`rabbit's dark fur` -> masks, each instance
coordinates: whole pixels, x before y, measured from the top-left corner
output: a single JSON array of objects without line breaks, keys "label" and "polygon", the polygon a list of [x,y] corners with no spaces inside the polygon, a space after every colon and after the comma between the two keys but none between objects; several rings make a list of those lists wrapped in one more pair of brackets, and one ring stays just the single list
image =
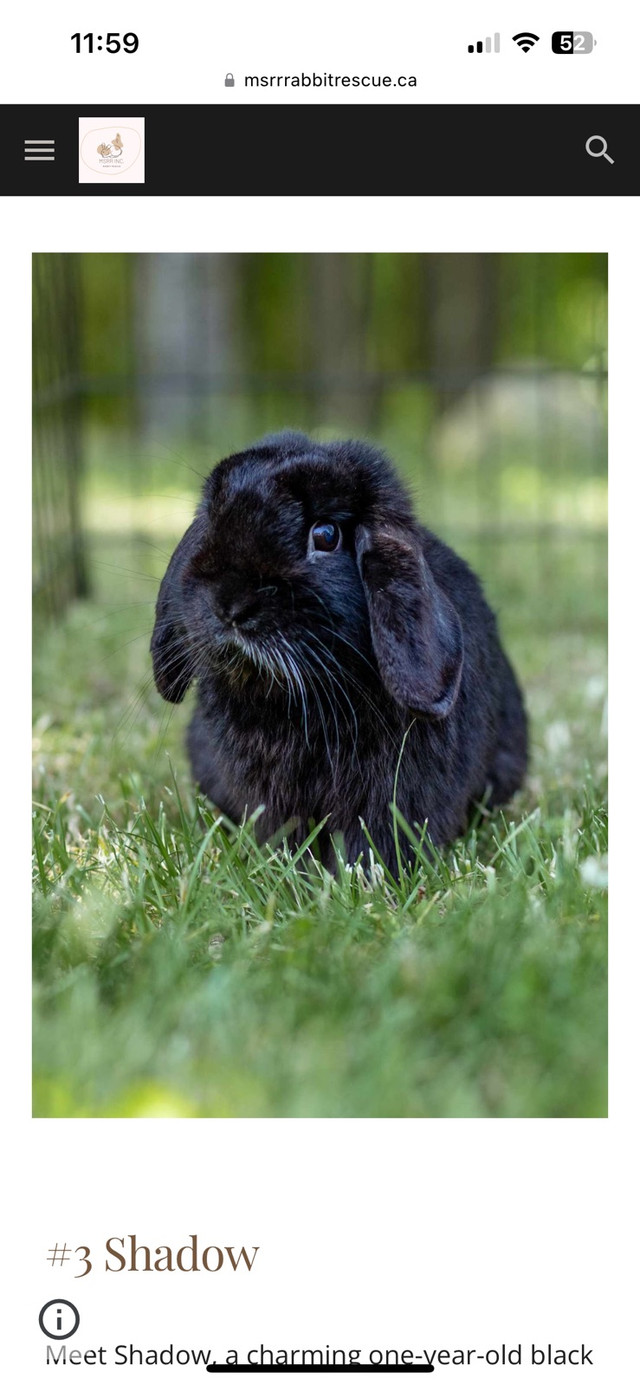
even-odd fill
[{"label": "rabbit's dark fur", "polygon": [[[174,553],[159,592],[151,650],[157,687],[167,701],[180,702],[193,678],[198,681],[198,703],[187,737],[194,777],[215,805],[235,822],[263,805],[258,827],[263,840],[286,827],[291,839],[301,841],[314,823],[329,819],[318,842],[325,862],[333,863],[332,837],[342,839],[348,862],[368,851],[363,822],[386,863],[397,870],[392,801],[410,825],[426,823],[436,845],[449,842],[464,830],[474,801],[503,804],[522,783],[527,761],[527,727],[522,698],[477,578],[462,559],[415,520],[407,494],[385,456],[362,442],[317,443],[300,434],[283,432],[221,462],[208,477],[196,516]],[[319,522],[340,526],[340,546],[333,552],[315,550]]]}]

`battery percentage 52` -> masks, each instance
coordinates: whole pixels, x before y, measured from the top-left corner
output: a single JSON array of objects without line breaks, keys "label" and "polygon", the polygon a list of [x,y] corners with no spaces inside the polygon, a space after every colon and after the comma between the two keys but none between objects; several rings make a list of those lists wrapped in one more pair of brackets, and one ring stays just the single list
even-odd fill
[{"label": "battery percentage 52", "polygon": [[552,52],[561,54],[591,53],[596,43],[592,33],[585,31],[555,31],[552,36]]}]

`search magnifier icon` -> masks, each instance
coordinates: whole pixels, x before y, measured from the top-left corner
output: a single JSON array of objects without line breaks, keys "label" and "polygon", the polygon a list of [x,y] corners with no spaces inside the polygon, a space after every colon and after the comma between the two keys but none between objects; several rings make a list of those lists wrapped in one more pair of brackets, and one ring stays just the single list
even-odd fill
[{"label": "search magnifier icon", "polygon": [[[604,137],[597,135],[593,135],[587,139],[585,147],[588,154],[592,157],[603,157],[611,164],[615,163],[613,159],[607,152],[607,142]],[[601,148],[595,147],[594,149],[594,144],[603,146]]]}]

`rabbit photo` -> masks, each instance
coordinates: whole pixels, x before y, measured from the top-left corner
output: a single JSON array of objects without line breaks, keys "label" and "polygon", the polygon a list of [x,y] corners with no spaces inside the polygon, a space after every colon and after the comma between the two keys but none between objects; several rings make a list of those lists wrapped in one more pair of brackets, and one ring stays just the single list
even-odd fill
[{"label": "rabbit photo", "polygon": [[297,844],[322,821],[318,845],[322,859],[331,868],[339,842],[350,864],[369,851],[369,838],[385,864],[395,875],[412,848],[394,824],[394,806],[405,823],[440,847],[464,832],[475,804],[505,805],[522,783],[527,763],[527,723],[522,696],[479,581],[466,563],[415,519],[408,493],[387,458],[364,441],[319,443],[298,432],[272,435],[219,463],[207,479],[197,514],[174,553],[160,589],[151,648],[156,686],[167,702],[180,703],[193,679],[197,681],[197,706],[187,734],[193,777],[215,806],[236,823],[259,809],[258,832],[262,842],[283,831]]},{"label": "rabbit photo", "polygon": [[584,1118],[607,1114],[607,255],[600,253],[471,252],[37,254],[33,255],[34,497],[34,1113],[35,1117],[374,1118]]}]

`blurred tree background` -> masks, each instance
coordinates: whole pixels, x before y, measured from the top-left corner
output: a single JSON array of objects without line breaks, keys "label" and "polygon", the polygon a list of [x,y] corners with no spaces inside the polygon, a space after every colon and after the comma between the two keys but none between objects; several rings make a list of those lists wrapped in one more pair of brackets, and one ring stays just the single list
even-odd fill
[{"label": "blurred tree background", "polygon": [[100,255],[34,257],[35,598],[37,611],[48,618],[100,583],[96,562],[127,540],[136,551],[153,538],[169,547],[188,521],[201,479],[215,461],[269,430],[296,426],[324,438],[362,434],[387,448],[411,484],[422,518],[479,566],[491,597],[517,617],[580,628],[602,626],[605,610],[607,257],[579,254],[421,255]]}]

